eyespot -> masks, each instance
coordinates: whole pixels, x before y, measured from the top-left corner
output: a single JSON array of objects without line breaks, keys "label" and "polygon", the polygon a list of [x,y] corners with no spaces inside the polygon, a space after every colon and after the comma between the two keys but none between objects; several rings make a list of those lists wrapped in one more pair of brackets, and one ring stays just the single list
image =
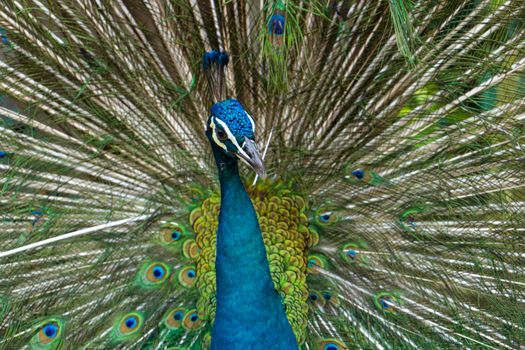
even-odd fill
[{"label": "eyespot", "polygon": [[118,340],[122,340],[126,339],[135,334],[139,332],[143,324],[143,317],[140,313],[136,312],[132,312],[125,315],[119,319],[118,323],[115,324],[114,329],[114,337]]},{"label": "eyespot", "polygon": [[196,185],[194,185],[189,188],[188,192],[181,195],[181,199],[188,205],[189,205],[191,209],[195,204],[197,204],[202,201],[203,197],[204,197],[204,193],[202,189]]},{"label": "eyespot", "polygon": [[179,271],[178,276],[178,280],[180,284],[184,287],[189,288],[193,286],[195,284],[197,273],[194,265],[189,265],[184,267]]},{"label": "eyespot", "polygon": [[179,329],[182,325],[182,323],[186,314],[186,310],[183,308],[174,308],[167,313],[164,320],[165,325],[170,329]]},{"label": "eyespot", "polygon": [[150,282],[156,283],[161,282],[165,279],[167,275],[167,271],[168,271],[166,266],[162,264],[155,264],[148,268],[147,275],[147,277]]},{"label": "eyespot", "polygon": [[361,266],[365,265],[369,262],[369,258],[366,254],[367,247],[368,247],[367,243],[361,240],[350,242],[343,245],[340,250],[340,254],[345,261],[351,264],[355,264]]},{"label": "eyespot", "polygon": [[308,295],[308,302],[315,305],[324,305],[324,301],[322,297],[320,295],[318,291],[314,290],[310,290],[309,294]]},{"label": "eyespot", "polygon": [[325,257],[318,254],[313,254],[309,256],[308,255],[307,266],[308,273],[315,274],[320,273],[315,269],[318,267],[325,269],[326,269],[328,263]]},{"label": "eyespot", "polygon": [[357,261],[359,257],[360,252],[359,254],[358,248],[356,244],[351,243],[346,245],[343,248],[344,257],[347,262],[353,263]]},{"label": "eyespot", "polygon": [[337,294],[330,291],[323,291],[322,294],[323,298],[326,302],[336,306],[340,304]]},{"label": "eyespot", "polygon": [[336,216],[333,212],[327,211],[325,212],[319,213],[318,218],[319,222],[326,225],[334,223],[337,219],[337,214]]},{"label": "eyespot", "polygon": [[64,327],[65,323],[61,320],[57,318],[49,318],[37,324],[35,333],[30,342],[32,349],[53,349],[58,346],[64,332]]},{"label": "eyespot", "polygon": [[224,130],[220,129],[217,129],[216,134],[217,134],[217,138],[222,141],[223,141],[227,139],[228,139],[228,135],[227,134]]},{"label": "eyespot", "polygon": [[344,179],[354,185],[359,185],[369,184],[372,180],[372,176],[373,172],[365,168],[357,167],[354,163],[350,163],[345,166],[343,171]]},{"label": "eyespot", "polygon": [[152,263],[143,266],[139,271],[139,284],[144,287],[148,288],[150,287],[154,287],[161,284],[166,281],[170,274],[169,268],[166,264],[162,263]]},{"label": "eyespot", "polygon": [[374,303],[378,309],[382,311],[387,313],[396,314],[397,310],[396,306],[400,304],[400,300],[397,295],[392,292],[381,292],[374,295]]},{"label": "eyespot", "polygon": [[425,211],[424,207],[416,205],[404,211],[399,217],[399,224],[404,232],[418,232],[418,222],[420,214]]},{"label": "eyespot", "polygon": [[50,346],[54,343],[60,338],[61,332],[60,320],[49,320],[41,324],[38,334],[35,337],[33,343],[35,345],[40,345],[34,347]]},{"label": "eyespot", "polygon": [[317,225],[322,227],[331,225],[338,221],[339,219],[339,215],[333,209],[332,211],[333,207],[332,205],[323,205],[323,206],[316,210],[314,220]]},{"label": "eyespot", "polygon": [[183,240],[186,235],[186,231],[184,227],[181,225],[177,223],[171,223],[169,224],[164,226],[161,230],[161,238],[162,242],[169,244],[172,244]]},{"label": "eyespot", "polygon": [[185,316],[183,322],[183,327],[189,330],[198,328],[202,325],[202,321],[199,317],[195,308],[191,310],[188,310],[188,311]]}]

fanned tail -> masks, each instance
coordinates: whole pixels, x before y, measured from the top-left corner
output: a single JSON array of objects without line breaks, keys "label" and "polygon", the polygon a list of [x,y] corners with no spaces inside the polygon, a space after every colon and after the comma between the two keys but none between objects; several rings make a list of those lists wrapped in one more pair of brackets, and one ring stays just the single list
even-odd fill
[{"label": "fanned tail", "polygon": [[[100,2],[70,0],[61,2],[5,1],[0,16],[0,212],[2,248],[0,254],[0,349],[99,348],[208,348],[210,323],[200,317],[195,260],[199,253],[195,235],[191,213],[216,195],[215,170],[203,128],[211,103],[234,95],[255,119],[261,140],[271,139],[264,163],[277,188],[275,203],[294,194],[303,199],[305,228],[297,228],[296,238],[309,248],[307,261],[308,311],[292,308],[299,299],[297,274],[282,271],[282,296],[290,295],[288,313],[298,325],[307,314],[303,348],[331,350],[352,348],[403,349],[516,349],[525,346],[524,212],[525,10],[521,1],[335,1],[291,2],[122,1]],[[271,238],[282,245],[274,258],[290,265],[293,241],[274,234]],[[290,208],[272,205],[267,226],[284,221]],[[224,55],[226,49],[231,60],[226,70]],[[250,185],[254,177],[243,169]]]}]

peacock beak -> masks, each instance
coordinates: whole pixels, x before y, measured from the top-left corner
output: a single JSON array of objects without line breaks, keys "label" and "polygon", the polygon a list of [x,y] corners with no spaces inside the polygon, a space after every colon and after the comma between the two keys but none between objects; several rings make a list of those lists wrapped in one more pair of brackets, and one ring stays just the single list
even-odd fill
[{"label": "peacock beak", "polygon": [[242,147],[242,152],[237,152],[236,156],[250,166],[256,173],[258,175],[262,178],[266,178],[266,171],[256,146],[253,140],[246,138],[245,137],[245,141]]}]

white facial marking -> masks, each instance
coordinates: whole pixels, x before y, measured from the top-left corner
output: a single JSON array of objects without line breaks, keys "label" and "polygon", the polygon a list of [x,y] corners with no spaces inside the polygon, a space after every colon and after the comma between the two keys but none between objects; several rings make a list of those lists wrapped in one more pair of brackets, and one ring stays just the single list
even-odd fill
[{"label": "white facial marking", "polygon": [[[227,125],[222,121],[220,119],[214,118],[217,122],[219,124],[223,127],[223,129],[227,134],[228,139],[231,141],[236,148],[238,152],[244,156],[244,157],[249,158],[247,154],[244,151],[239,145],[236,139],[229,129]],[[215,138],[215,133],[214,136]]]},{"label": "white facial marking", "polygon": [[212,129],[212,137],[215,143],[226,151],[228,151],[226,145],[219,140],[216,134],[216,126],[215,122],[216,118],[212,116],[210,124]]},{"label": "white facial marking", "polygon": [[252,125],[252,131],[255,135],[255,124],[253,119],[247,112],[246,114],[248,117]]}]

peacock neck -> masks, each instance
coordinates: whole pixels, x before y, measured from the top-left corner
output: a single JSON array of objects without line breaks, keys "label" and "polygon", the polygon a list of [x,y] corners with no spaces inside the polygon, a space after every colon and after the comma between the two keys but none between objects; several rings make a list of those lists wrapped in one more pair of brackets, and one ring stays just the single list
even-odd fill
[{"label": "peacock neck", "polygon": [[217,298],[217,307],[212,336],[212,349],[262,349],[266,348],[287,349],[297,349],[297,344],[279,296],[275,290],[271,277],[265,249],[255,210],[239,176],[237,160],[222,154],[220,150],[214,149],[219,175],[221,191],[221,205],[217,235],[216,268]]}]

